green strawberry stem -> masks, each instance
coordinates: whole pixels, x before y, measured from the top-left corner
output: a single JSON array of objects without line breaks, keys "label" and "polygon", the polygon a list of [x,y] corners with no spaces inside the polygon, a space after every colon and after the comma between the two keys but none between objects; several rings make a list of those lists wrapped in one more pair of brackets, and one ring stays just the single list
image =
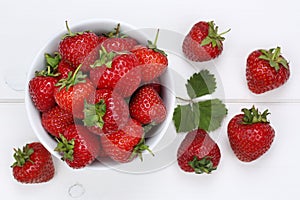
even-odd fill
[{"label": "green strawberry stem", "polygon": [[73,37],[77,35],[80,35],[86,32],[90,32],[88,31],[86,31],[73,33],[70,29],[68,25],[68,23],[66,20],[65,23],[68,33],[62,36],[61,40],[62,38],[62,40],[66,38],[67,37]]},{"label": "green strawberry stem", "polygon": [[34,163],[30,158],[30,157],[34,152],[34,150],[27,145],[25,145],[22,150],[20,148],[16,149],[14,149],[15,152],[13,156],[15,160],[15,161],[11,167],[16,167],[14,166],[22,167],[25,163],[29,161],[29,162]]},{"label": "green strawberry stem", "polygon": [[216,167],[214,167],[212,162],[210,158],[209,157],[205,157],[201,159],[200,159],[196,156],[194,156],[193,160],[187,163],[191,166],[194,170],[196,174],[200,174],[205,173],[209,174],[214,170],[216,170]]},{"label": "green strawberry stem", "polygon": [[187,99],[177,96],[176,95],[176,99],[178,99],[178,100],[192,104],[192,103],[196,103],[197,102],[192,99]]},{"label": "green strawberry stem", "polygon": [[113,31],[103,34],[105,36],[109,38],[125,38],[128,36],[124,34],[121,34],[120,27],[120,23],[118,23],[116,28],[113,29]]},{"label": "green strawberry stem", "polygon": [[158,28],[156,34],[155,38],[154,43],[152,41],[148,40],[147,41],[148,44],[147,45],[148,48],[154,50],[152,51],[158,52],[165,56],[167,56],[167,55],[164,51],[157,48],[157,43],[159,34],[159,30]]},{"label": "green strawberry stem", "polygon": [[254,106],[250,109],[243,108],[242,111],[244,114],[243,120],[243,124],[247,124],[262,123],[269,123],[269,121],[267,119],[267,115],[271,114],[266,110],[261,114]]},{"label": "green strawberry stem", "polygon": [[75,143],[74,139],[69,140],[69,142],[61,133],[60,135],[60,139],[56,138],[57,142],[58,142],[57,146],[55,149],[53,149],[63,155],[62,160],[67,161],[65,160],[73,161],[74,157],[73,159],[74,147]]},{"label": "green strawberry stem", "polygon": [[102,98],[98,103],[94,104],[88,104],[86,100],[84,102],[84,119],[83,121],[85,126],[96,126],[102,129],[104,124],[103,116],[105,115],[106,111],[106,105],[104,100]]},{"label": "green strawberry stem", "polygon": [[281,65],[287,69],[288,69],[288,61],[281,56],[281,48],[279,47],[274,48],[267,50],[261,50],[259,51],[263,54],[258,57],[261,59],[268,61],[271,67],[274,67],[277,72],[280,68],[280,64]]},{"label": "green strawberry stem", "polygon": [[68,91],[70,87],[80,83],[85,83],[87,75],[82,73],[83,72],[78,70],[82,67],[81,63],[74,72],[69,72],[68,77],[64,79],[64,78],[59,80],[55,86],[60,86],[59,90],[63,89],[64,87]]},{"label": "green strawberry stem", "polygon": [[146,145],[144,136],[143,136],[140,141],[134,148],[132,153],[129,159],[132,160],[137,154],[142,162],[143,160],[142,154],[146,149],[153,157],[154,155],[154,153],[150,150],[148,145]]},{"label": "green strawberry stem", "polygon": [[202,46],[203,46],[207,45],[211,43],[213,47],[217,46],[219,49],[223,47],[222,46],[221,42],[225,40],[225,38],[221,35],[223,35],[229,32],[232,29],[229,29],[226,31],[219,34],[218,33],[218,26],[215,26],[214,21],[210,21],[209,23],[208,21],[209,28],[207,37],[203,39],[203,41],[199,44]]}]

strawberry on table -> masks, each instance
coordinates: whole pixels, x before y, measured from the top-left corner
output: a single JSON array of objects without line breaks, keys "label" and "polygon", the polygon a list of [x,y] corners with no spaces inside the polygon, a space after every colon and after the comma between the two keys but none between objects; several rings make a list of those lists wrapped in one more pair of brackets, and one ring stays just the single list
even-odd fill
[{"label": "strawberry on table", "polygon": [[94,134],[90,133],[87,128],[81,125],[72,124],[65,128],[65,130],[58,140],[59,142],[55,150],[62,154],[62,159],[71,167],[75,169],[82,168],[92,163],[96,159],[99,154],[99,150],[100,142],[99,137]]},{"label": "strawberry on table", "polygon": [[130,116],[138,121],[144,125],[146,124],[153,123],[158,124],[164,121],[165,117],[166,119],[167,111],[164,102],[156,91],[152,86],[146,85],[147,86],[143,86],[136,91],[132,97],[130,101],[129,106]]},{"label": "strawberry on table", "polygon": [[153,154],[149,148],[145,143],[144,134],[143,128],[140,123],[133,119],[129,119],[128,123],[121,129],[102,136],[101,137],[102,146],[107,155],[114,160],[121,163],[131,162],[138,155],[142,160],[142,151],[146,150]]},{"label": "strawberry on table", "polygon": [[41,143],[37,142],[33,142],[25,145],[22,149],[15,149],[14,157],[16,161],[12,166],[13,171],[13,175],[16,180],[22,183],[38,183],[47,182],[53,178],[55,173],[55,170],[51,154],[47,150]]},{"label": "strawberry on table", "polygon": [[129,111],[128,106],[123,98],[117,93],[109,89],[97,89],[94,96],[92,94],[85,104],[84,113],[85,116],[83,121],[85,126],[87,126],[90,131],[94,133],[100,135],[104,133],[102,132],[108,133],[112,131],[115,131],[122,128],[127,122],[129,117]]},{"label": "strawberry on table", "polygon": [[74,122],[74,118],[72,114],[63,109],[58,106],[55,106],[49,110],[43,113],[42,112],[42,117],[41,122],[42,120],[42,125],[48,133],[55,137],[59,137],[59,134],[62,133],[67,126],[73,124]]},{"label": "strawberry on table", "polygon": [[269,50],[262,49],[253,51],[248,57],[247,59],[246,76],[248,87],[254,94],[260,94],[272,90],[281,86],[289,79],[290,74],[290,70],[288,62],[281,54],[281,47],[277,47]]},{"label": "strawberry on table", "polygon": [[211,138],[207,133],[207,132],[202,129],[198,129],[188,132],[184,139],[181,143],[178,149],[177,154],[177,161],[179,166],[183,171],[188,172],[193,172],[197,174],[208,173],[208,174],[217,169],[221,156],[220,150],[217,144]]},{"label": "strawberry on table", "polygon": [[139,64],[142,68],[142,81],[144,82],[148,82],[160,76],[166,69],[168,65],[168,63],[167,54],[163,51],[159,49],[158,49],[156,44],[158,39],[159,30],[158,30],[153,44],[150,40],[148,43],[147,47],[143,46],[136,47],[132,50],[130,51],[135,54],[139,61]]},{"label": "strawberry on table", "polygon": [[207,22],[203,21],[199,21],[201,22],[196,23],[192,28],[185,38],[183,42],[182,48],[183,52],[188,59],[199,62],[206,61],[213,59],[217,57],[222,53],[223,49],[223,41],[226,39],[222,36],[231,30],[230,29],[227,31],[219,34],[218,32],[218,28],[213,21]]},{"label": "strawberry on table", "polygon": [[267,109],[261,114],[254,106],[250,109],[242,109],[243,114],[238,114],[233,117],[230,121],[228,125],[227,131],[230,144],[233,151],[239,160],[246,162],[250,162],[257,159],[269,150],[273,141],[275,134],[274,130],[268,121],[266,116],[270,114]]},{"label": "strawberry on table", "polygon": [[95,87],[94,89],[93,85],[86,75],[79,71],[80,67],[80,65],[73,74],[69,72],[69,75],[67,79],[60,79],[56,85],[57,86],[54,92],[54,97],[56,102],[60,107],[68,112],[73,114],[74,117],[81,119],[83,119],[84,115],[83,113],[84,105],[84,100],[89,98],[89,96],[95,92]]},{"label": "strawberry on table", "polygon": [[117,92],[123,97],[127,97],[131,96],[136,89],[137,89],[140,84],[141,80],[141,69],[138,65],[138,60],[134,54],[130,53],[107,52],[103,46],[100,52],[100,57],[92,66],[93,69],[90,72],[90,78],[94,85],[99,89],[104,88],[108,88]]},{"label": "strawberry on table", "polygon": [[85,71],[89,71],[89,65],[91,64],[97,59],[99,47],[99,44],[101,41],[97,35],[95,33],[88,31],[73,33],[70,29],[67,22],[66,21],[66,25],[68,32],[62,39],[59,45],[58,49],[61,56],[63,60],[69,61],[72,65],[76,67],[82,64],[82,70]]}]

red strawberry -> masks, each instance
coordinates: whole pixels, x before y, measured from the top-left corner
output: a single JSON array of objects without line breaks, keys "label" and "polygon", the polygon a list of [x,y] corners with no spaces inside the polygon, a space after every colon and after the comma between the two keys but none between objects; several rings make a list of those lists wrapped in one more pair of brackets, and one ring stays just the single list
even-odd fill
[{"label": "red strawberry", "polygon": [[135,39],[128,37],[120,32],[120,24],[118,24],[114,31],[110,32],[104,35],[108,38],[102,42],[101,45],[105,48],[107,52],[108,52],[116,51],[114,52],[130,51],[136,44],[137,46],[137,42]]},{"label": "red strawberry", "polygon": [[37,183],[46,182],[50,180],[54,177],[55,170],[51,154],[47,150],[41,143],[37,142],[33,142],[25,145],[22,150],[20,149],[15,150],[14,157],[16,161],[12,166],[13,170],[13,175],[16,180],[22,183]]},{"label": "red strawberry", "polygon": [[60,139],[58,144],[55,150],[62,154],[62,159],[71,167],[76,169],[85,167],[93,162],[99,153],[99,149],[100,143],[99,139],[96,135],[89,132],[84,126],[72,124],[67,127],[62,135],[60,135]]},{"label": "red strawberry", "polygon": [[130,116],[138,121],[143,124],[148,124],[153,122],[156,124],[161,123],[166,117],[167,113],[166,108],[163,101],[159,95],[152,86],[142,86],[133,96],[130,101],[130,102],[129,106]]},{"label": "red strawberry", "polygon": [[160,76],[166,69],[168,65],[168,63],[167,54],[163,51],[158,49],[156,45],[158,37],[159,31],[158,29],[154,43],[150,41],[148,41],[148,45],[147,47],[141,46],[139,48],[135,48],[130,52],[133,52],[139,60],[139,64],[142,68],[142,81],[147,82],[148,82]]},{"label": "red strawberry", "polygon": [[58,106],[56,106],[46,112],[42,113],[42,124],[46,131],[55,137],[59,137],[59,134],[63,133],[65,128],[69,125],[74,123],[74,121],[72,113],[70,113],[63,109]]},{"label": "red strawberry", "polygon": [[93,83],[98,89],[103,88],[108,88],[114,90],[114,92],[118,92],[121,96],[126,97],[131,96],[133,92],[137,89],[141,81],[141,69],[138,65],[138,61],[135,55],[131,53],[121,54],[110,52],[109,54],[103,47],[100,53],[100,59],[95,62],[93,66],[94,69],[90,71],[90,78]]},{"label": "red strawberry", "polygon": [[232,149],[239,160],[246,162],[250,162],[257,159],[265,153],[270,148],[274,138],[275,132],[267,120],[267,115],[269,114],[268,109],[261,114],[254,106],[250,109],[241,109],[245,114],[239,114],[233,117],[230,121],[228,125],[228,129],[227,129],[229,141]]},{"label": "red strawberry", "polygon": [[149,149],[149,147],[145,144],[145,140],[143,137],[143,129],[140,123],[132,119],[130,119],[127,124],[126,126],[125,126],[121,129],[112,133],[103,135],[101,138],[102,145],[104,150],[109,157],[118,162],[124,163],[132,161],[138,154],[142,160],[141,154],[144,150],[148,150],[151,154],[152,153]]},{"label": "red strawberry", "polygon": [[201,129],[196,130],[192,131],[187,134],[184,139],[181,143],[178,149],[177,156],[177,161],[179,166],[183,171],[188,172],[194,172],[198,174],[205,173],[210,173],[217,168],[221,157],[220,150],[218,146],[205,131]]},{"label": "red strawberry", "polygon": [[260,94],[272,90],[281,86],[288,80],[290,75],[290,71],[288,63],[286,59],[281,55],[280,50],[280,46],[275,49],[265,50],[258,50],[254,51],[249,55],[247,59],[246,76],[248,87],[253,93]]},{"label": "red strawberry", "polygon": [[80,67],[78,67],[76,71],[72,74],[69,74],[69,77],[66,79],[61,79],[57,84],[57,86],[61,86],[55,89],[54,95],[56,103],[63,109],[70,113],[72,113],[74,117],[81,119],[83,119],[84,115],[83,113],[84,105],[84,100],[88,98],[89,96],[95,92],[95,89],[89,79],[80,71],[78,71]]},{"label": "red strawberry", "polygon": [[60,75],[56,78],[59,79],[57,80],[64,79],[68,78],[69,73],[73,73],[75,70],[73,66],[69,62],[65,60],[61,60],[58,65],[57,67],[57,71],[59,74]]},{"label": "red strawberry", "polygon": [[223,49],[223,43],[222,43],[225,39],[222,35],[228,32],[229,32],[229,30],[220,34],[218,34],[218,26],[215,26],[214,22],[212,21],[208,22],[200,21],[194,25],[186,37],[185,37],[182,48],[183,52],[187,58],[193,61],[201,62],[202,61],[207,61],[213,59],[217,57],[222,53]]},{"label": "red strawberry", "polygon": [[50,109],[56,105],[56,103],[54,97],[55,84],[57,83],[57,79],[53,77],[41,76],[36,76],[29,81],[29,93],[32,100],[35,106],[39,111],[44,112]]},{"label": "red strawberry", "polygon": [[60,55],[56,52],[53,57],[52,55],[46,53],[45,55],[46,67],[40,71],[36,71],[35,73],[35,77],[30,80],[28,85],[29,89],[29,93],[32,100],[35,106],[40,112],[44,112],[50,109],[56,105],[56,103],[54,97],[55,84],[57,83],[57,79],[56,77],[60,75],[57,72],[57,66],[61,59]]},{"label": "red strawberry", "polygon": [[84,71],[89,69],[89,65],[93,63],[97,58],[98,54],[98,50],[99,42],[100,42],[99,38],[95,33],[86,31],[84,32],[72,33],[69,28],[67,23],[66,21],[66,26],[68,30],[68,34],[65,35],[62,40],[59,44],[59,53],[60,53],[63,60],[66,60],[70,62],[73,66],[78,67],[81,63],[82,65],[82,70],[85,70]]},{"label": "red strawberry", "polygon": [[85,104],[85,108],[84,111],[85,117],[83,121],[85,126],[87,126],[90,131],[97,134],[102,134],[103,132],[108,133],[112,131],[115,131],[122,128],[127,122],[129,117],[129,111],[128,106],[123,98],[118,94],[109,89],[100,89],[96,91],[94,96],[91,96]]}]

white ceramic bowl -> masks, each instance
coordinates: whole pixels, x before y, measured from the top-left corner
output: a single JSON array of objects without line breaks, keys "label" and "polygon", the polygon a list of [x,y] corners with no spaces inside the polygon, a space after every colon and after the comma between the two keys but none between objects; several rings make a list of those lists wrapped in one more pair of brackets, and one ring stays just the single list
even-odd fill
[{"label": "white ceramic bowl", "polygon": [[[30,80],[34,77],[35,71],[40,70],[45,66],[44,54],[53,52],[58,51],[58,45],[61,39],[61,36],[65,34],[67,30],[62,30],[53,37],[49,41],[40,51],[35,58],[31,66],[27,76],[27,85],[25,91],[25,103],[26,109],[30,124],[34,132],[40,141],[47,149],[53,155],[58,158],[61,158],[61,155],[54,151],[57,143],[44,129],[41,123],[41,115],[39,111],[35,108],[31,100],[28,89],[28,84]],[[89,30],[98,33],[105,33],[111,31],[119,22],[121,25],[121,31],[131,37],[135,38],[140,44],[145,44],[148,38],[136,28],[126,23],[114,20],[106,19],[93,19],[74,24],[70,24],[70,29],[74,32]],[[172,120],[172,115],[175,104],[175,97],[173,93],[174,89],[174,83],[172,79],[171,74],[168,69],[161,77],[161,83],[164,87],[162,95],[167,108],[168,115],[165,121],[156,127],[152,129],[151,137],[147,138],[146,142],[149,146],[151,150],[157,145],[166,131],[169,125]],[[106,169],[110,167],[119,164],[111,161],[107,162],[103,162],[95,161],[94,163],[84,168],[87,169]]]}]

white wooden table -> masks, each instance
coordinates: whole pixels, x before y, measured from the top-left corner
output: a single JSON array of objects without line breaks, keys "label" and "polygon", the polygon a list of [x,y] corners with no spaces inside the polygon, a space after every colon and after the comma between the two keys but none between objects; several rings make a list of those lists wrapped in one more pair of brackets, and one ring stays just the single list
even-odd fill
[{"label": "white wooden table", "polygon": [[[2,142],[0,146],[1,157],[0,166],[0,184],[2,199],[111,199],[189,199],[193,198],[210,199],[299,199],[300,153],[298,126],[298,113],[300,113],[300,94],[299,90],[300,78],[299,39],[300,29],[300,5],[294,0],[281,1],[275,0],[260,1],[256,0],[249,1],[221,0],[203,2],[198,0],[176,1],[167,0],[137,1],[107,1],[85,0],[62,1],[12,0],[0,2],[0,45],[1,64],[0,71],[0,113]],[[95,170],[72,170],[55,157],[56,176],[48,183],[36,185],[23,185],[13,180],[11,166],[13,159],[13,148],[21,146],[29,142],[38,140],[28,122],[24,104],[24,92],[26,75],[35,56],[51,36],[64,28],[64,21],[68,20],[71,24],[91,18],[110,18],[120,20],[141,28],[161,28],[185,35],[193,24],[201,20],[214,20],[221,30],[232,29],[226,36],[223,55],[213,62],[220,79],[219,86],[224,88],[224,101],[228,109],[228,114],[223,123],[222,127],[212,134],[218,134],[218,141],[222,155],[221,163],[217,171],[210,175],[198,175],[182,173],[175,161],[176,152],[170,152],[170,161],[159,169],[137,174],[111,169],[101,171]],[[254,104],[261,109],[268,108],[271,113],[270,120],[276,132],[275,140],[269,152],[255,162],[246,164],[238,161],[231,151],[226,134],[226,127],[229,120],[244,107],[250,107]],[[283,87],[263,95],[253,95],[247,88],[245,77],[245,66],[246,58],[251,51],[260,48],[269,48],[281,45],[283,54],[290,62],[291,76],[289,80]],[[168,143],[168,137],[161,141]]]}]

